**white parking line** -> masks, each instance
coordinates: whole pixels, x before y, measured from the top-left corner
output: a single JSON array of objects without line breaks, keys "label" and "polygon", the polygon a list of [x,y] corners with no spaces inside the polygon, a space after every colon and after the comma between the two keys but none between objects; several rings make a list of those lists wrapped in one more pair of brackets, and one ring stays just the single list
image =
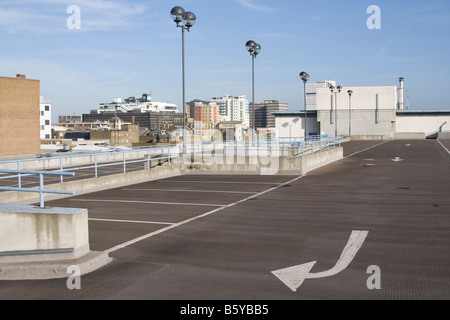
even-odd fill
[{"label": "white parking line", "polygon": [[438,142],[447,152],[448,153],[450,154],[450,151],[438,140],[437,139]]},{"label": "white parking line", "polygon": [[150,224],[154,224],[171,225],[175,223],[162,222],[148,221],[129,220],[125,220],[109,219],[91,218],[87,219],[93,221],[111,222],[115,222],[132,223]]},{"label": "white parking line", "polygon": [[200,203],[186,203],[168,202],[164,202],[144,201],[122,200],[113,200],[91,199],[70,199],[70,201],[83,202],[104,202],[125,203],[132,203],[153,204],[174,205],[195,206],[199,206],[220,207],[224,207],[225,205],[210,204]]},{"label": "white parking line", "polygon": [[126,247],[164,232],[170,230],[174,228],[188,223],[208,216],[214,213],[216,213],[224,209],[232,207],[236,205],[247,201],[252,198],[257,197],[270,192],[277,189],[282,185],[286,185],[294,182],[304,177],[305,176],[298,176],[298,177],[274,187],[272,187],[266,190],[250,196],[244,199],[238,201],[207,212],[174,224],[160,229],[142,236],[126,242],[113,247],[105,251],[105,253],[110,253]]},{"label": "white parking line", "polygon": [[275,182],[271,183],[272,182],[244,182],[238,181],[240,182],[226,181],[196,181],[194,180],[190,181],[186,181],[182,180],[178,181],[169,180],[167,181],[161,180],[156,182],[161,183],[199,183],[210,184],[208,183],[217,184],[249,184],[268,185],[281,185],[284,183],[279,183]]},{"label": "white parking line", "polygon": [[225,191],[205,190],[191,190],[173,189],[121,189],[124,191],[164,191],[183,192],[191,192],[210,193],[223,193],[242,194],[255,194],[259,192],[251,192],[231,191]]},{"label": "white parking line", "polygon": [[356,152],[347,156],[343,157],[346,158],[348,158],[360,153],[364,152],[371,149],[379,146],[384,144],[388,142],[389,141],[386,141],[381,143],[367,148]]}]

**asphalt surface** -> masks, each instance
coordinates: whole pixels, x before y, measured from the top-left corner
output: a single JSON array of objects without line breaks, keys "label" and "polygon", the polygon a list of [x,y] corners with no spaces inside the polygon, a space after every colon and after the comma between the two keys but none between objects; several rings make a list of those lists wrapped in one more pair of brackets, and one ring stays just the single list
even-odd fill
[{"label": "asphalt surface", "polygon": [[[0,299],[47,299],[232,300],[421,300],[450,298],[450,153],[436,140],[421,141],[353,142],[344,144],[344,159],[311,172],[305,176],[213,175],[186,175],[47,202],[51,206],[89,208],[90,250],[109,252],[114,261],[103,268],[81,277],[81,290],[68,290],[65,279],[30,281],[0,281]],[[333,269],[342,255],[352,231],[367,231],[367,237],[346,267],[340,273],[314,279],[308,277],[295,292],[286,286],[272,271],[316,261],[310,273],[322,273]],[[381,289],[369,289],[368,284],[374,276]],[[378,273],[367,272],[372,266],[378,267]]]}]

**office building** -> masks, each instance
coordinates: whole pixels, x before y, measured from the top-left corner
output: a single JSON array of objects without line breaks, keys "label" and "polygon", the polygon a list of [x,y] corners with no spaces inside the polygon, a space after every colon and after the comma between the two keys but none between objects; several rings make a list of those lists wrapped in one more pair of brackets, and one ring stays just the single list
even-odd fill
[{"label": "office building", "polygon": [[[250,127],[256,129],[271,128],[275,128],[275,117],[274,112],[287,111],[288,109],[288,103],[281,103],[277,100],[266,100],[262,102],[256,103],[254,108],[252,102],[250,105]],[[255,115],[254,119],[256,126],[253,125],[253,111]]]}]

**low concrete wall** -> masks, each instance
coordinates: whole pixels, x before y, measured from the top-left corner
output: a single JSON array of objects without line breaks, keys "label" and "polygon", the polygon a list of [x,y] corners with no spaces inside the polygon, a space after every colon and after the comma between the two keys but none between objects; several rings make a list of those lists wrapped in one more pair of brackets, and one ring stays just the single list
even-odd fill
[{"label": "low concrete wall", "polygon": [[[73,191],[77,194],[81,194],[123,186],[167,177],[180,175],[182,171],[181,169],[181,165],[175,165],[154,168],[148,170],[136,171],[123,174],[110,175],[94,178],[75,180],[49,185],[45,185],[45,189],[52,190],[58,190]],[[4,192],[0,192],[0,202],[9,203],[15,203],[30,204],[39,202],[39,193],[20,192],[12,191],[6,191]],[[67,195],[45,194],[45,201],[63,198],[67,197]]]},{"label": "low concrete wall", "polygon": [[438,135],[438,139],[445,140],[450,140],[450,132],[440,132]]},{"label": "low concrete wall", "polygon": [[388,136],[382,135],[352,135],[351,137],[351,141],[387,141],[392,139]]},{"label": "low concrete wall", "polygon": [[11,204],[0,204],[0,262],[3,263],[11,261],[17,262],[24,261],[34,261],[74,259],[81,257],[89,252],[88,219],[88,209],[56,208],[41,209],[37,207],[25,205]]},{"label": "low concrete wall", "polygon": [[[340,147],[297,157],[269,157],[253,156],[249,157],[237,156],[225,158],[223,162],[218,163],[213,161],[209,164],[207,159],[201,163],[185,164],[185,173],[190,174],[195,174],[199,173],[206,174],[252,174],[267,175],[284,174],[303,175],[310,171],[343,158],[343,148]],[[182,159],[177,160],[182,162]]]},{"label": "low concrete wall", "polygon": [[397,132],[395,133],[394,134],[394,140],[422,140],[426,139],[426,134],[423,132]]}]

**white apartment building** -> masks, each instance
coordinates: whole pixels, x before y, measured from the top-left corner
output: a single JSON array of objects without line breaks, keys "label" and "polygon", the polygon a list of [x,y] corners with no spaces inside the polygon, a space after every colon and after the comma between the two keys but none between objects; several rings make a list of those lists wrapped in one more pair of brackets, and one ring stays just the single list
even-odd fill
[{"label": "white apartment building", "polygon": [[51,105],[47,100],[46,102],[41,94],[40,99],[40,139],[51,139],[51,132],[52,128],[51,121]]},{"label": "white apartment building", "polygon": [[226,95],[222,97],[214,97],[209,101],[216,102],[219,107],[219,117],[220,121],[239,121],[244,122],[248,128],[250,124],[249,115],[249,102],[245,95],[242,95],[237,97],[229,95]]}]

